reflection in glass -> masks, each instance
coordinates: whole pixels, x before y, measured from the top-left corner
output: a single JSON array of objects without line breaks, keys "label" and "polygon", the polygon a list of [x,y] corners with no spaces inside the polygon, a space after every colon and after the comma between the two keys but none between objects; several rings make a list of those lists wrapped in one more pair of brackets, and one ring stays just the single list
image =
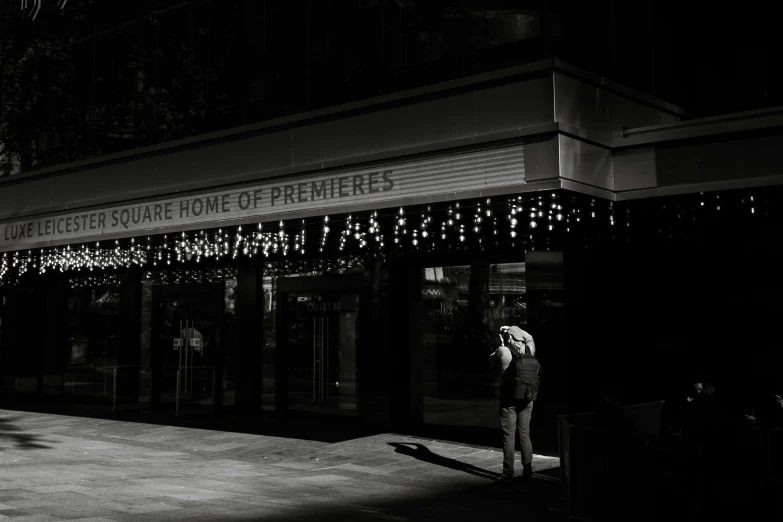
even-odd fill
[{"label": "reflection in glass", "polygon": [[[148,362],[155,373],[156,401],[168,408],[176,405],[179,396],[179,408],[214,408],[218,400],[217,391],[222,393],[222,405],[233,405],[236,401],[237,341],[238,332],[236,310],[237,281],[235,268],[210,266],[190,269],[174,269],[144,272],[142,279],[142,335],[141,340],[142,360]],[[215,387],[222,381],[222,388]]]},{"label": "reflection in glass", "polygon": [[224,279],[224,326],[222,366],[222,406],[231,406],[236,404],[236,376],[237,372],[239,343],[238,320],[236,311],[237,285],[237,278]]},{"label": "reflection in glass", "polygon": [[263,333],[261,361],[262,360],[261,382],[262,394],[262,411],[269,412],[275,411],[276,389],[276,358],[277,354],[276,335],[276,309],[277,287],[277,277],[273,277],[269,272],[265,271],[263,278]]},{"label": "reflection in glass", "polygon": [[278,279],[282,277],[289,278],[353,273],[363,270],[364,262],[363,258],[356,256],[342,256],[334,259],[323,258],[319,259],[293,259],[285,261],[265,263],[263,271],[263,333],[262,356],[262,410],[266,412],[274,412],[276,407],[276,387],[277,345],[276,341],[278,316],[276,306],[277,298]]},{"label": "reflection in glass", "polygon": [[335,292],[293,292],[286,295],[286,322],[287,332],[285,349],[288,363],[288,409],[294,411],[303,411],[330,415],[355,413],[357,409],[357,389],[356,352],[358,337],[359,296],[354,294]]},{"label": "reflection in glass", "polygon": [[120,287],[118,282],[110,281],[105,284],[101,284],[91,287],[72,284],[68,296],[68,335],[69,343],[66,358],[65,378],[63,385],[66,393],[79,396],[108,397],[112,395],[114,370],[118,363],[121,321],[119,308],[120,298]]},{"label": "reflection in glass", "polygon": [[207,2],[112,0],[110,9],[94,9],[95,2],[71,2],[47,25],[41,17],[34,26],[17,23],[18,10],[0,10],[0,33],[7,34],[0,76],[3,85],[0,112],[0,177],[160,143],[354,101],[544,59],[541,20],[538,3],[512,2],[484,6],[480,3],[395,1],[373,2],[301,2]]},{"label": "reflection in glass", "polygon": [[422,305],[421,336],[423,375],[423,421],[428,424],[438,424],[493,428],[497,426],[497,408],[498,384],[494,370],[488,366],[488,356],[498,343],[497,332],[502,325],[516,325],[524,328],[527,323],[525,269],[525,263],[479,264],[468,266],[430,267],[423,269],[420,296]]}]

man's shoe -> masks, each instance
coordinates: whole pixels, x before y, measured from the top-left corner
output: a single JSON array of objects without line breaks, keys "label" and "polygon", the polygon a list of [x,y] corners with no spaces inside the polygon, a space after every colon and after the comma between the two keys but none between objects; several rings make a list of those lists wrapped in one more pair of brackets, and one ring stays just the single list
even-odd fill
[{"label": "man's shoe", "polygon": [[502,475],[496,478],[497,483],[498,482],[506,482],[512,480],[515,476],[511,473],[503,473]]}]

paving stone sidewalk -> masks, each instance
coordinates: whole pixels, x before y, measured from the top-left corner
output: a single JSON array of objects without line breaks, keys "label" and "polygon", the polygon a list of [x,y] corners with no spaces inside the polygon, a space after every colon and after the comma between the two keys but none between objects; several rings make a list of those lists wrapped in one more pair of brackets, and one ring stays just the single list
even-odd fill
[{"label": "paving stone sidewalk", "polygon": [[[468,446],[388,433],[331,443],[301,439],[16,411],[0,410],[0,520],[29,521],[77,520],[82,522],[145,520],[227,521],[231,520],[306,521],[338,520],[451,521],[509,518],[528,521],[547,519],[546,506],[557,486],[541,477],[528,484],[517,480],[499,484],[492,478],[501,471],[502,455],[498,449]],[[558,467],[557,458],[536,456],[533,465],[536,473]]]}]

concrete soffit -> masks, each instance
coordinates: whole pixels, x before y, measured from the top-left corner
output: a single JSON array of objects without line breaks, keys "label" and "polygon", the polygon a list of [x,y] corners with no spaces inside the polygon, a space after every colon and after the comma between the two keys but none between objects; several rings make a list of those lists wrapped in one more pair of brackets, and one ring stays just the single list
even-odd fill
[{"label": "concrete soffit", "polygon": [[624,176],[616,190],[616,200],[620,201],[694,193],[783,185],[783,170],[777,151],[777,142],[783,142],[783,106],[662,125],[627,129],[622,134],[613,137],[611,145],[616,176]]},{"label": "concrete soffit", "polygon": [[777,186],[783,185],[783,175],[778,176],[769,176],[748,178],[742,179],[679,185],[667,187],[657,187],[649,189],[645,189],[635,190],[614,194],[614,201],[628,201],[642,199],[692,194],[699,192],[713,192]]},{"label": "concrete soffit", "polygon": [[729,134],[779,128],[783,133],[783,106],[774,108],[724,115],[663,125],[627,129],[619,136],[614,136],[611,145],[613,149],[670,142]]}]

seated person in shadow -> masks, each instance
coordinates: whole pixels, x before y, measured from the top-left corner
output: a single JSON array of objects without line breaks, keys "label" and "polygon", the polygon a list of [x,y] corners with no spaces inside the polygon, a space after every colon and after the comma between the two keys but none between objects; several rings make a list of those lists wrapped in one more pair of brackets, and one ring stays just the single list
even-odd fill
[{"label": "seated person in shadow", "polygon": [[395,448],[395,452],[400,454],[407,455],[422,461],[478,476],[483,478],[494,479],[500,476],[500,474],[453,459],[436,454],[420,443],[398,443],[390,442],[389,445]]},{"label": "seated person in shadow", "polygon": [[690,466],[687,480],[691,484],[693,495],[699,494],[703,508],[708,508],[720,499],[718,484],[730,475],[737,464],[737,455],[732,451],[735,446],[734,429],[729,417],[719,401],[719,392],[703,377],[698,375],[691,381],[691,388],[685,399],[683,412],[682,433],[689,447],[698,448],[700,453]]},{"label": "seated person in shadow", "polygon": [[692,381],[690,390],[686,396],[683,412],[682,424],[683,434],[689,445],[701,447],[706,449],[715,443],[720,421],[720,409],[716,400],[716,389],[702,377],[697,375]]}]

